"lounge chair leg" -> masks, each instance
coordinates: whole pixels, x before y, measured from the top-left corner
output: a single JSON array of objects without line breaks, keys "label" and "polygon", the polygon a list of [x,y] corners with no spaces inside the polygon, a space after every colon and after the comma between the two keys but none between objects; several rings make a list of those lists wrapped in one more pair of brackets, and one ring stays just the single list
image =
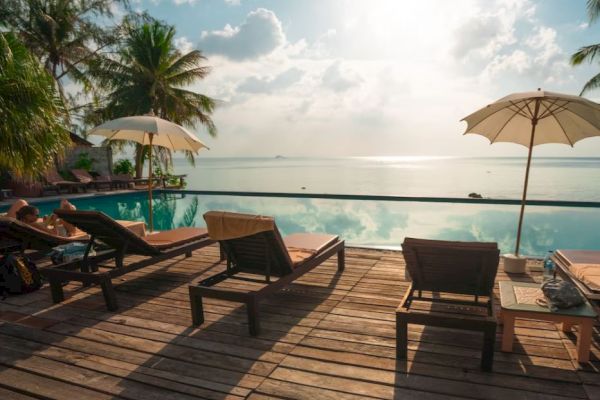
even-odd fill
[{"label": "lounge chair leg", "polygon": [[101,286],[103,294],[106,304],[108,311],[116,311],[118,308],[118,304],[115,291],[110,278],[106,278],[101,282]]},{"label": "lounge chair leg", "polygon": [[62,285],[60,281],[53,278],[54,279],[50,279],[50,286],[53,303],[59,303],[63,301],[64,299],[64,293]]},{"label": "lounge chair leg", "polygon": [[484,331],[484,339],[483,344],[481,365],[481,369],[486,372],[490,372],[492,371],[494,352],[494,348],[496,336],[496,324],[490,324]]},{"label": "lounge chair leg", "polygon": [[192,256],[192,251],[189,251],[185,253],[185,258],[193,257]]},{"label": "lounge chair leg", "polygon": [[408,333],[408,324],[405,316],[397,313],[396,316],[396,358],[402,360],[407,359]]},{"label": "lounge chair leg", "polygon": [[196,295],[194,292],[194,288],[190,286],[189,290],[191,309],[192,317],[192,321],[194,326],[198,326],[204,323],[203,305],[202,296]]},{"label": "lounge chair leg", "polygon": [[249,332],[251,336],[258,336],[260,329],[260,325],[258,311],[258,303],[255,299],[251,299],[246,303],[248,319],[249,328]]},{"label": "lounge chair leg", "polygon": [[226,255],[224,250],[220,242],[219,244],[220,260],[221,262],[226,260]]},{"label": "lounge chair leg", "polygon": [[337,256],[338,266],[338,270],[339,272],[343,272],[345,268],[345,247],[342,247],[338,253]]}]

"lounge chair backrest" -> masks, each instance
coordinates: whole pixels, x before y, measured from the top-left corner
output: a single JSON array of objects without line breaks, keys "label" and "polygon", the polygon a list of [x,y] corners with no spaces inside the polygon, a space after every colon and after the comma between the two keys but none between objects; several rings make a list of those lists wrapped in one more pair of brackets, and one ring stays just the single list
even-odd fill
[{"label": "lounge chair backrest", "polygon": [[18,242],[23,249],[33,249],[43,251],[50,250],[54,247],[73,242],[74,239],[53,235],[35,228],[19,220],[9,217],[0,217],[0,235],[2,238],[12,240]]},{"label": "lounge chair backrest", "polygon": [[[262,217],[254,215],[211,211],[204,214],[209,234],[213,239],[218,240],[228,256],[234,267],[246,272],[276,276],[283,276],[292,272],[293,265],[278,229],[272,217]],[[231,231],[232,225],[238,232],[230,238],[221,237],[223,231]],[[257,228],[251,221],[258,219],[261,219],[262,223],[266,222],[268,227]]]},{"label": "lounge chair backrest", "polygon": [[45,172],[44,176],[45,180],[49,183],[62,182],[60,181],[64,182],[65,180],[57,171],[55,168],[52,168]]},{"label": "lounge chair backrest", "polygon": [[496,243],[445,241],[405,238],[402,245],[403,255],[415,290],[452,293],[479,296],[490,296],[492,292],[499,261],[499,250]]},{"label": "lounge chair backrest", "polygon": [[152,246],[129,230],[121,225],[113,219],[102,212],[98,211],[86,211],[57,209],[53,212],[60,218],[75,226],[94,237],[94,239],[102,242],[116,250],[125,253],[151,256],[160,254],[160,250]]},{"label": "lounge chair backrest", "polygon": [[84,183],[89,183],[94,181],[94,178],[90,175],[88,171],[81,169],[71,169],[71,172],[73,175],[79,182]]}]

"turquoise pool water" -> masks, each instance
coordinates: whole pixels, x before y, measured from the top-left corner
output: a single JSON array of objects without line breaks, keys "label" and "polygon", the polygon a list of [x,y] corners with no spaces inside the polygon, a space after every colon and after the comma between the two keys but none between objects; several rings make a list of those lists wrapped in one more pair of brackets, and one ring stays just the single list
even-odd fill
[{"label": "turquoise pool water", "polygon": [[[392,201],[338,200],[327,199],[251,197],[192,194],[183,192],[172,193],[156,192],[154,204],[154,222],[156,230],[164,230],[182,226],[205,226],[201,215],[208,210],[222,210],[270,215],[275,217],[279,228],[283,234],[306,231],[338,233],[349,244],[355,245],[398,248],[405,236],[455,240],[497,241],[503,252],[512,252],[515,240],[519,207],[514,205],[465,204]],[[521,250],[522,255],[542,256],[548,250],[559,248],[600,249],[600,209],[594,208],[528,206],[526,210]],[[137,220],[147,221],[148,204],[145,192],[118,195],[96,196],[71,200],[79,209],[100,210],[116,219]],[[51,213],[59,202],[37,203],[42,215]]]}]

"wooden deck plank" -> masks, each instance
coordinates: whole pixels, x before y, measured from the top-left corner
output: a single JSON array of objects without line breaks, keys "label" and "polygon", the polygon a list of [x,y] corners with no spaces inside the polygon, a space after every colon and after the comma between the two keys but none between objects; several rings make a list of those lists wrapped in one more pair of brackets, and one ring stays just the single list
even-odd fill
[{"label": "wooden deck plank", "polygon": [[[410,325],[408,360],[399,363],[395,359],[395,310],[408,284],[404,280],[404,262],[400,252],[348,248],[346,255],[346,271],[339,275],[333,258],[261,304],[263,331],[258,338],[248,336],[245,308],[239,304],[215,299],[206,299],[206,323],[199,328],[192,327],[187,287],[189,282],[204,278],[223,268],[218,262],[218,249],[214,246],[195,252],[191,258],[177,257],[134,272],[114,281],[120,308],[117,312],[106,312],[99,288],[70,284],[65,287],[67,301],[58,305],[51,304],[48,287],[28,295],[11,297],[0,305],[0,398],[21,400],[42,398],[61,399],[167,399],[171,398],[244,399],[324,399],[405,398],[428,399],[456,398],[525,399],[595,399],[600,397],[600,331],[595,330],[591,362],[581,365],[574,364],[575,335],[560,332],[554,324],[540,321],[518,320],[516,324],[516,340],[513,353],[499,352],[499,327],[493,374],[479,371],[481,336],[476,333]],[[223,286],[242,291],[262,284],[228,280]],[[500,270],[497,280],[535,281],[539,275],[508,276]]]}]

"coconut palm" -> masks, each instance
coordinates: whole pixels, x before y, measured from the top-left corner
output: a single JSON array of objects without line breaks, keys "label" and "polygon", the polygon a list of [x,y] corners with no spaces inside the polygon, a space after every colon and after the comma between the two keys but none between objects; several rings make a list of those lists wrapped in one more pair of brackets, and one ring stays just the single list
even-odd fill
[{"label": "coconut palm", "polygon": [[61,154],[70,142],[68,131],[63,128],[65,113],[57,94],[53,79],[29,52],[13,33],[0,33],[0,122],[0,169],[7,170],[15,176],[31,179],[50,165],[56,156]]},{"label": "coconut palm", "polygon": [[[126,29],[127,34],[115,57],[108,57],[98,61],[91,69],[92,75],[99,85],[108,90],[104,105],[97,115],[96,122],[125,116],[146,114],[151,111],[160,117],[176,123],[192,127],[199,123],[205,126],[210,136],[216,136],[217,131],[211,117],[216,101],[208,96],[188,90],[183,88],[206,77],[211,68],[201,65],[205,59],[199,50],[193,50],[183,55],[174,45],[175,28],[156,21],[137,22],[129,23]],[[135,161],[136,175],[141,176],[143,164],[144,150],[141,145],[136,145]],[[158,155],[171,155],[166,149],[157,147]],[[193,154],[187,152],[186,157],[193,163]]]},{"label": "coconut palm", "polygon": [[[600,53],[600,44],[594,44],[582,47],[575,53],[571,57],[571,64],[574,66],[579,65],[586,61],[592,63]],[[587,10],[590,23],[594,23],[600,15],[600,0],[587,0]],[[600,72],[586,82],[580,94],[582,95],[586,92],[600,87]]]},{"label": "coconut palm", "polygon": [[[116,29],[111,29],[98,23],[99,17],[111,18],[114,2],[110,0],[3,0],[0,10],[0,24],[16,32],[24,44],[41,62],[56,82],[61,97],[66,104],[66,95],[63,88],[63,80],[68,77],[72,81],[83,84],[86,89],[92,89],[84,68],[90,61],[97,57],[102,49],[115,42],[117,35]],[[127,4],[127,0],[121,0],[120,3]]]}]

